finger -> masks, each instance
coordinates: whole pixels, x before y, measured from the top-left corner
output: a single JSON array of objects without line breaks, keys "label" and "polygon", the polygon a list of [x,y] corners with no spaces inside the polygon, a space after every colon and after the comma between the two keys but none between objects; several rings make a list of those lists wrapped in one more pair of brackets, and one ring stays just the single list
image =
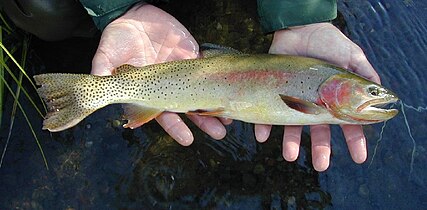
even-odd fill
[{"label": "finger", "polygon": [[272,126],[273,125],[269,125],[255,124],[255,129],[254,127],[255,133],[255,137],[257,141],[261,143],[265,142],[268,138],[270,134]]},{"label": "finger", "polygon": [[373,67],[369,62],[366,56],[363,52],[361,48],[354,44],[349,65],[349,69],[362,76],[370,80],[379,84],[381,84],[380,78],[379,76]]},{"label": "finger", "polygon": [[352,158],[356,163],[363,163],[367,158],[367,152],[366,139],[363,132],[362,126],[358,125],[341,125],[347,144],[349,150]]},{"label": "finger", "polygon": [[92,61],[92,67],[91,74],[97,75],[100,76],[104,76],[111,75],[114,68],[114,67],[110,61],[109,63],[109,60],[107,56],[99,49],[98,49]]},{"label": "finger", "polygon": [[290,161],[295,161],[297,158],[299,154],[299,150],[301,138],[301,134],[303,126],[285,126],[282,146],[283,148],[282,154],[285,160]]},{"label": "finger", "polygon": [[315,170],[320,172],[324,171],[328,168],[330,159],[331,149],[330,143],[331,137],[330,129],[329,125],[311,125],[310,128],[312,147],[312,156],[313,166]]},{"label": "finger", "polygon": [[224,126],[221,122],[221,121],[214,117],[207,116],[191,115],[187,115],[188,118],[193,122],[203,131],[213,138],[219,140],[225,137],[226,133],[226,130]]},{"label": "finger", "polygon": [[231,124],[233,120],[229,118],[224,118],[220,117],[222,118],[218,118],[221,122],[223,125],[230,125]]},{"label": "finger", "polygon": [[193,141],[194,139],[193,135],[190,130],[187,126],[177,114],[168,112],[164,112],[156,118],[157,122],[161,125],[166,132],[181,145],[186,146],[190,145]]}]

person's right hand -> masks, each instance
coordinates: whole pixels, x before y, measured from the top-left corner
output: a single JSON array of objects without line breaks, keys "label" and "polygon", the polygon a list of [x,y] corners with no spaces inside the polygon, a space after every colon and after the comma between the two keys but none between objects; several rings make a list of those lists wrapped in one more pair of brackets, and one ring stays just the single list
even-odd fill
[{"label": "person's right hand", "polygon": [[[329,23],[315,23],[309,25],[293,27],[284,30],[276,31],[269,52],[275,54],[287,54],[312,57],[324,60],[350,70],[374,82],[380,84],[380,78],[370,63],[360,47],[355,44],[348,38],[337,28]],[[329,167],[331,150],[331,138],[329,125],[310,125],[312,158],[314,170],[323,171]],[[363,163],[367,157],[366,139],[361,125],[341,125],[351,156],[356,163]],[[283,156],[286,161],[295,161],[298,157],[301,138],[302,126],[286,126],[284,130],[283,143]],[[258,141],[262,142],[266,141],[270,133],[271,126],[267,125],[255,125],[255,132]]]},{"label": "person's right hand", "polygon": [[[104,76],[105,75],[111,75],[115,67],[125,64],[130,64],[136,66],[141,66],[175,60],[196,58],[198,55],[198,45],[192,36],[182,24],[169,14],[151,5],[143,5],[137,4],[125,14],[112,22],[104,29],[97,51],[92,62],[92,74]],[[190,130],[178,115],[174,113],[165,112],[156,118],[158,122],[172,138],[182,145],[189,145],[193,142],[194,138]],[[191,120],[202,130],[215,139],[222,139],[227,133],[223,124],[228,124],[232,121],[210,117],[193,115],[187,117]]]}]

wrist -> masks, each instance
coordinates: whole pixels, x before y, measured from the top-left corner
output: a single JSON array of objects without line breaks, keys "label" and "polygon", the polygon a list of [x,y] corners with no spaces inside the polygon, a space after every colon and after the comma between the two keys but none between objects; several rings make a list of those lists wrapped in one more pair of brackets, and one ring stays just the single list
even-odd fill
[{"label": "wrist", "polygon": [[292,32],[297,32],[302,31],[306,32],[316,30],[319,28],[324,27],[336,27],[331,24],[332,23],[327,22],[324,22],[320,23],[315,23],[303,25],[288,27],[288,28],[276,31],[275,33],[277,32],[281,33]]},{"label": "wrist", "polygon": [[310,39],[322,37],[326,36],[330,36],[333,34],[340,33],[338,29],[330,23],[326,22],[321,23],[316,23],[310,24],[291,27],[285,29],[279,30],[274,32],[273,38],[270,50],[270,53],[281,54],[296,54],[307,53],[305,51],[308,43],[312,42]]},{"label": "wrist", "polygon": [[128,0],[108,2],[97,1],[87,0],[80,0],[81,4],[83,5],[87,12],[92,18],[97,28],[103,31],[106,26],[111,22],[124,14],[131,8],[136,4],[139,4],[140,0]]}]

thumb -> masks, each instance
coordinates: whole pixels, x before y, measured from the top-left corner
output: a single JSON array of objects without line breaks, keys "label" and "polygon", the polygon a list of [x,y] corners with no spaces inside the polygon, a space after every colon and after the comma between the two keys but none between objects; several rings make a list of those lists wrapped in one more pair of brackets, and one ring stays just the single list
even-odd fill
[{"label": "thumb", "polygon": [[98,49],[92,61],[92,67],[91,74],[100,76],[104,76],[111,75],[114,68],[113,64],[112,64],[104,53]]}]

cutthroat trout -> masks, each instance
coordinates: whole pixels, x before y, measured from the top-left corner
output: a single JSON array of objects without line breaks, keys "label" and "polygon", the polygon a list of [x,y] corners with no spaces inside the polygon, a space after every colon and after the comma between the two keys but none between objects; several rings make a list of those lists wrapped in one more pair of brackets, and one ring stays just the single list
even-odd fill
[{"label": "cutthroat trout", "polygon": [[242,54],[227,48],[211,47],[203,52],[204,58],[175,61],[141,67],[136,67],[125,64],[115,69],[115,74],[108,76],[100,76],[80,74],[43,74],[34,76],[37,85],[42,85],[37,91],[46,103],[49,111],[43,123],[43,129],[55,132],[70,128],[95,111],[110,104],[124,103],[124,119],[128,120],[124,127],[135,128],[153,119],[164,111],[224,117],[252,123],[282,125],[331,124],[367,124],[380,122],[394,117],[399,111],[392,109],[379,108],[379,106],[398,101],[398,97],[394,93],[379,85],[343,69],[319,60],[311,58],[285,55],[259,54],[254,55]]}]

